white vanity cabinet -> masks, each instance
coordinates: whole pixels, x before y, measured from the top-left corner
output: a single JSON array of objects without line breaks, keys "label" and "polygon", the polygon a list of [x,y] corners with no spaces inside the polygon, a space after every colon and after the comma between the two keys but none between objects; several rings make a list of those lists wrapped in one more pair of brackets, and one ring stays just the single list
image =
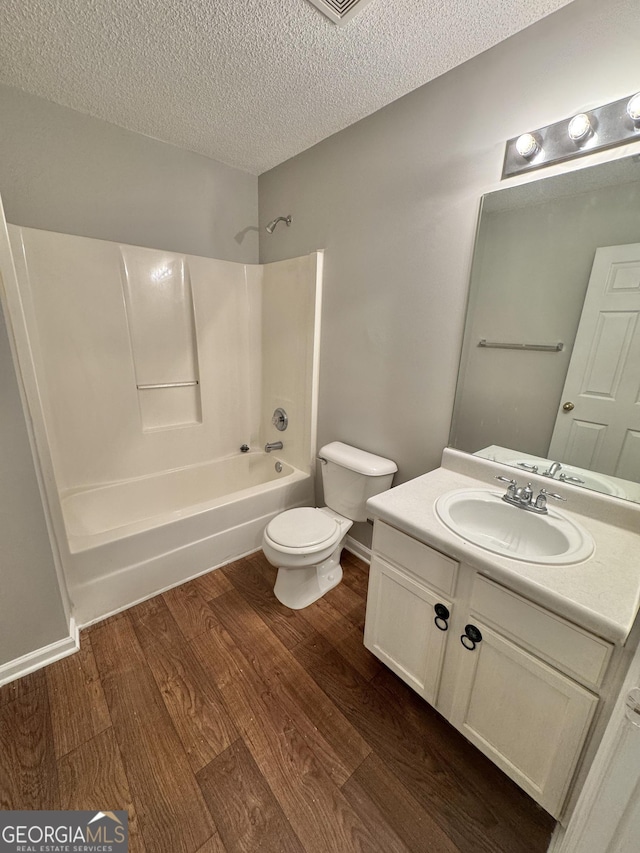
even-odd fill
[{"label": "white vanity cabinet", "polygon": [[380,659],[430,703],[435,705],[452,609],[452,597],[456,582],[458,563],[412,538],[379,521],[375,528],[375,552],[370,569],[364,644]]},{"label": "white vanity cabinet", "polygon": [[481,638],[475,643],[465,634],[451,637],[460,646],[451,661],[454,668],[454,696],[449,715],[450,722],[555,817],[559,815],[598,701],[597,695],[575,680],[576,669],[589,684],[601,679],[610,654],[609,644],[558,618],[481,576],[476,574],[468,614],[469,633]]},{"label": "white vanity cabinet", "polygon": [[[365,645],[439,711],[475,745],[555,817],[559,817],[598,702],[598,691],[610,661],[612,645],[485,577],[470,566],[454,560],[377,519],[375,527],[365,630]],[[436,626],[436,605],[445,605],[450,618]]]}]

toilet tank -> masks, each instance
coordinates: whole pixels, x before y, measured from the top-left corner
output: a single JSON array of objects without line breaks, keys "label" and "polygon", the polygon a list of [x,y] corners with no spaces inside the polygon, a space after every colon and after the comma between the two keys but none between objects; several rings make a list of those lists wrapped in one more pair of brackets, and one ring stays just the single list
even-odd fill
[{"label": "toilet tank", "polygon": [[328,444],[321,448],[319,456],[322,461],[322,477],[325,501],[326,505],[339,514],[354,521],[367,521],[366,503],[369,498],[390,488],[397,466],[393,461],[336,441]]}]

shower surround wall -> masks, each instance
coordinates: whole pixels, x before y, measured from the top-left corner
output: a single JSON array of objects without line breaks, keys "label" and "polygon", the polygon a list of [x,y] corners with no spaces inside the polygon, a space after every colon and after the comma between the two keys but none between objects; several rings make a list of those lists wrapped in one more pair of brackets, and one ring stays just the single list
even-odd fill
[{"label": "shower surround wall", "polygon": [[[46,480],[54,517],[65,521],[56,526],[77,623],[83,625],[259,547],[263,525],[282,508],[313,502],[321,253],[259,267],[19,227],[8,226],[39,399],[29,403],[43,418],[52,470]],[[287,409],[291,424],[285,433],[277,432],[270,419],[277,405]],[[264,455],[261,447],[276,438],[284,440],[283,452]],[[243,443],[252,447],[248,455],[238,452]],[[282,473],[274,470],[277,460],[283,463]]]}]

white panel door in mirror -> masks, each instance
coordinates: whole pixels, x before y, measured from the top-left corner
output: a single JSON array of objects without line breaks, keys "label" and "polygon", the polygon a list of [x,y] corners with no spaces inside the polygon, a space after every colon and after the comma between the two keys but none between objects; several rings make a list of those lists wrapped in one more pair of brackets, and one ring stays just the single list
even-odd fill
[{"label": "white panel door in mirror", "polygon": [[603,473],[640,481],[640,376],[636,367],[640,361],[640,244],[598,248],[596,253],[581,318],[549,451],[549,457]]}]

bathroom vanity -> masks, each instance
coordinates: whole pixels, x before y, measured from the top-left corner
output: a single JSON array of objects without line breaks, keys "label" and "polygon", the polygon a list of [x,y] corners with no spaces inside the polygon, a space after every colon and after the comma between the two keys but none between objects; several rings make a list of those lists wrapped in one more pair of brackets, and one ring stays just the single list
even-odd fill
[{"label": "bathroom vanity", "polygon": [[[640,537],[637,532],[640,510],[613,498],[555,486],[567,500],[559,511],[550,506],[548,513],[582,531],[591,544],[577,554],[578,562],[536,554],[513,557],[480,546],[444,525],[435,507],[440,498],[451,493],[483,493],[499,503],[506,486],[495,481],[496,475],[522,478],[511,468],[451,450],[444,450],[443,467],[369,500],[367,509],[375,521],[364,644],[541,805],[558,820],[567,816],[600,737],[636,642],[634,624],[640,601]],[[517,526],[524,509],[500,505]],[[549,484],[542,478],[529,477],[538,489]],[[527,522],[545,524],[544,520],[527,513]]]}]

